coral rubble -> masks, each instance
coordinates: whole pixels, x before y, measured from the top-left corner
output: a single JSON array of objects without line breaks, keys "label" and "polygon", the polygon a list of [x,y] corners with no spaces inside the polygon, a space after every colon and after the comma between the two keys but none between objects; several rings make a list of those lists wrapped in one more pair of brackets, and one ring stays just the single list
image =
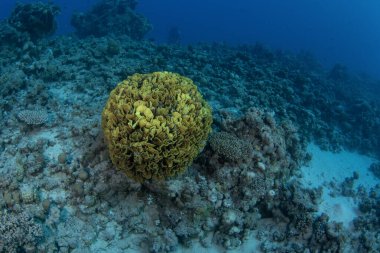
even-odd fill
[{"label": "coral rubble", "polygon": [[9,213],[3,210],[0,214],[0,252],[4,252],[15,253],[21,249],[27,252],[31,252],[36,251],[36,245],[38,240],[43,236],[43,232],[40,224],[34,222],[32,217],[26,212],[14,213]]}]

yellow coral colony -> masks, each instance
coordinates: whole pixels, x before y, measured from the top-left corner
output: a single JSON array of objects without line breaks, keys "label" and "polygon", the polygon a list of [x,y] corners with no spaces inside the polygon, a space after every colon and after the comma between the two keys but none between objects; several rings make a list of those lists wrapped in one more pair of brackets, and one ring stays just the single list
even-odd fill
[{"label": "yellow coral colony", "polygon": [[102,114],[102,126],[105,138],[113,164],[128,176],[140,182],[150,179],[164,179],[181,173],[188,167],[203,148],[211,130],[212,116],[211,109],[190,79],[175,73],[165,72],[155,72],[148,74],[135,74],[120,83],[111,93]]}]

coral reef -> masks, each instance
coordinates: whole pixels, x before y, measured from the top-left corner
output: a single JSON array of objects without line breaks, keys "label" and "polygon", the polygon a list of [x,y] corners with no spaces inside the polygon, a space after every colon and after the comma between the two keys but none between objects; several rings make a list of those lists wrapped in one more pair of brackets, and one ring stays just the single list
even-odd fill
[{"label": "coral reef", "polygon": [[18,31],[5,20],[1,20],[3,21],[0,21],[0,42],[1,42],[0,46],[5,47],[3,46],[10,45],[22,45],[25,41],[29,40],[29,37],[27,33],[24,33],[20,31]]},{"label": "coral reef", "polygon": [[27,4],[19,3],[18,2],[11,15],[5,22],[0,23],[0,29],[2,32],[0,36],[0,41],[4,44],[13,44],[18,45],[29,40],[35,41],[54,33],[56,29],[56,23],[55,16],[59,13],[60,9],[57,5],[47,4],[40,2]]},{"label": "coral reef", "polygon": [[254,169],[256,173],[260,173],[277,177],[277,176],[286,178],[290,175],[292,175],[294,170],[297,169],[306,158],[304,151],[306,143],[304,139],[300,138],[295,127],[290,122],[285,121],[278,124],[272,115],[257,108],[249,108],[244,116],[236,118],[232,115],[227,113],[214,123],[221,127],[222,132],[214,134],[210,139],[210,144],[215,154],[209,154],[212,159],[216,154],[219,162],[209,166],[217,172],[219,167],[228,164],[228,160],[224,160],[224,158],[235,161],[239,164],[245,164]]},{"label": "coral reef", "polygon": [[150,179],[162,179],[182,173],[192,162],[205,145],[208,135],[211,130],[212,117],[211,109],[191,80],[175,73],[163,72],[156,72],[149,74],[135,74],[122,82],[112,91],[102,114],[102,127],[112,162],[119,169],[135,180],[142,181]]},{"label": "coral reef", "polygon": [[[312,140],[325,149],[337,151],[343,148],[353,149],[380,157],[379,135],[380,129],[378,97],[370,102],[368,92],[357,88],[375,86],[375,81],[351,75],[340,67],[332,71],[325,70],[306,54],[295,55],[267,49],[262,45],[231,47],[224,44],[179,46],[157,45],[147,41],[137,41],[130,38],[142,38],[143,32],[136,37],[117,31],[112,36],[79,38],[66,36],[32,41],[29,34],[18,30],[7,22],[2,22],[0,37],[11,34],[9,44],[0,46],[0,197],[0,227],[6,231],[0,235],[1,252],[175,252],[199,243],[206,251],[217,245],[219,251],[233,249],[244,251],[245,241],[255,239],[258,247],[246,252],[379,252],[379,185],[369,190],[357,189],[358,175],[354,173],[341,182],[330,183],[336,190],[327,194],[320,189],[306,189],[299,182],[301,177],[299,167],[311,158],[305,151],[305,143]],[[136,73],[150,73],[163,70],[178,73],[194,80],[198,89],[213,108],[213,133],[203,150],[183,174],[165,180],[137,182],[115,168],[110,160],[99,117],[114,85]],[[346,227],[317,210],[324,194],[338,195],[359,203],[357,216],[352,226]],[[155,105],[146,104],[131,112],[134,129],[140,129],[156,116]],[[37,109],[48,112],[49,120],[35,128],[20,120],[18,112]],[[128,4],[133,11],[134,1],[104,1],[107,8],[117,2]],[[13,230],[3,226],[13,220]],[[373,163],[372,172],[377,173],[377,163]],[[24,210],[28,210],[27,219],[23,219]],[[100,24],[94,26],[105,34]],[[103,14],[101,8],[92,13]],[[177,120],[173,113],[169,120]],[[9,237],[16,243],[8,244]],[[110,20],[99,15],[100,20]],[[24,131],[27,125],[32,131]]]},{"label": "coral reef", "polygon": [[11,213],[3,211],[0,216],[0,252],[5,252],[14,253],[18,252],[22,250],[26,252],[31,252],[36,251],[36,246],[38,239],[42,237],[43,234],[41,226],[37,223],[34,222],[32,217],[28,213],[24,212],[18,213]]},{"label": "coral reef", "polygon": [[249,143],[243,140],[239,139],[233,135],[229,133],[225,132],[218,132],[213,134],[212,134],[209,141],[211,146],[213,150],[221,156],[233,161],[239,162],[248,158],[249,159],[252,147]]},{"label": "coral reef", "polygon": [[120,35],[126,35],[133,39],[139,40],[143,38],[146,33],[151,29],[151,26],[145,18],[134,11],[136,4],[136,0],[103,0],[96,4],[87,14],[79,13],[72,15],[71,24],[75,27],[77,36],[83,38],[92,35],[98,37],[104,36],[109,34]]}]

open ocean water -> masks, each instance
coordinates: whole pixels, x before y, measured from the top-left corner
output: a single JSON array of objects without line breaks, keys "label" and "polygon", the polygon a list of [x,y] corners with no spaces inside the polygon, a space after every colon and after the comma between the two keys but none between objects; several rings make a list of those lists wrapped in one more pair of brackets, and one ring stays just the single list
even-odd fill
[{"label": "open ocean water", "polygon": [[380,3],[374,0],[362,1],[226,1],[196,0],[192,1],[102,0],[80,1],[25,1],[1,0],[0,8],[0,253],[65,252],[256,252],[294,253],[325,252],[349,253],[380,252],[380,37]]}]

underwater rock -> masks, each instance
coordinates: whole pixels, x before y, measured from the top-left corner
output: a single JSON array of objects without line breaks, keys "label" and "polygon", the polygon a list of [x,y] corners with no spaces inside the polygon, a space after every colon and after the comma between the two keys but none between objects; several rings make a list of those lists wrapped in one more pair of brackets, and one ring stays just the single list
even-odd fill
[{"label": "underwater rock", "polygon": [[[234,178],[236,177],[227,174],[238,173],[232,170],[236,162],[241,168],[239,172],[241,179],[237,181],[244,186],[254,185],[255,193],[260,193],[258,197],[267,194],[271,186],[270,180],[284,180],[294,173],[295,169],[306,161],[305,142],[301,139],[293,125],[288,122],[277,123],[272,116],[256,108],[250,108],[244,116],[237,118],[222,118],[221,126],[222,132],[218,132],[213,134],[210,139],[211,150],[206,148],[206,155],[213,157],[205,163],[209,164],[208,170],[214,170],[221,183],[225,177]],[[231,187],[235,184],[233,180],[229,180],[227,188]],[[224,166],[232,168],[230,169],[220,169]],[[219,156],[215,159],[213,158],[215,154]],[[265,180],[261,179],[264,174]]]},{"label": "underwater rock", "polygon": [[380,179],[380,162],[376,163],[371,164],[371,165],[369,169],[374,175],[375,176],[379,179]]},{"label": "underwater rock", "polygon": [[346,66],[339,64],[335,64],[331,69],[328,74],[328,77],[336,81],[342,81],[347,80],[348,76],[348,71]]},{"label": "underwater rock", "polygon": [[[57,27],[55,17],[60,12],[60,8],[56,5],[51,4],[47,4],[40,2],[35,3],[28,3],[30,4],[17,3],[16,7],[12,12],[10,17],[7,19],[7,23],[3,23],[0,25],[0,29],[6,32],[0,36],[0,41],[3,41],[7,43],[11,43],[13,42],[17,44],[20,42],[25,42],[30,39],[33,41],[35,41],[47,36],[52,35],[55,31]],[[9,37],[11,39],[7,41]],[[9,27],[6,26],[8,23]]]},{"label": "underwater rock", "polygon": [[24,42],[29,40],[29,35],[25,32],[18,31],[17,29],[12,26],[5,20],[6,21],[0,21],[0,44],[1,46],[8,45],[18,46],[23,44]]},{"label": "underwater rock", "polygon": [[156,252],[166,251],[169,252],[175,251],[177,248],[179,243],[178,238],[172,229],[165,229],[162,235],[161,236],[160,240],[154,241],[152,247],[155,253]]},{"label": "underwater rock", "polygon": [[168,44],[179,45],[181,44],[181,32],[179,28],[177,27],[173,27],[171,28],[170,29],[168,33],[167,40],[167,42]]},{"label": "underwater rock", "polygon": [[146,18],[134,12],[134,10],[137,3],[135,0],[103,0],[98,3],[87,13],[78,13],[73,15],[71,19],[71,23],[76,30],[76,35],[81,38],[90,36],[101,37],[111,34],[118,35],[126,35],[135,40],[141,40],[144,36],[151,28],[151,26],[146,19]]}]

